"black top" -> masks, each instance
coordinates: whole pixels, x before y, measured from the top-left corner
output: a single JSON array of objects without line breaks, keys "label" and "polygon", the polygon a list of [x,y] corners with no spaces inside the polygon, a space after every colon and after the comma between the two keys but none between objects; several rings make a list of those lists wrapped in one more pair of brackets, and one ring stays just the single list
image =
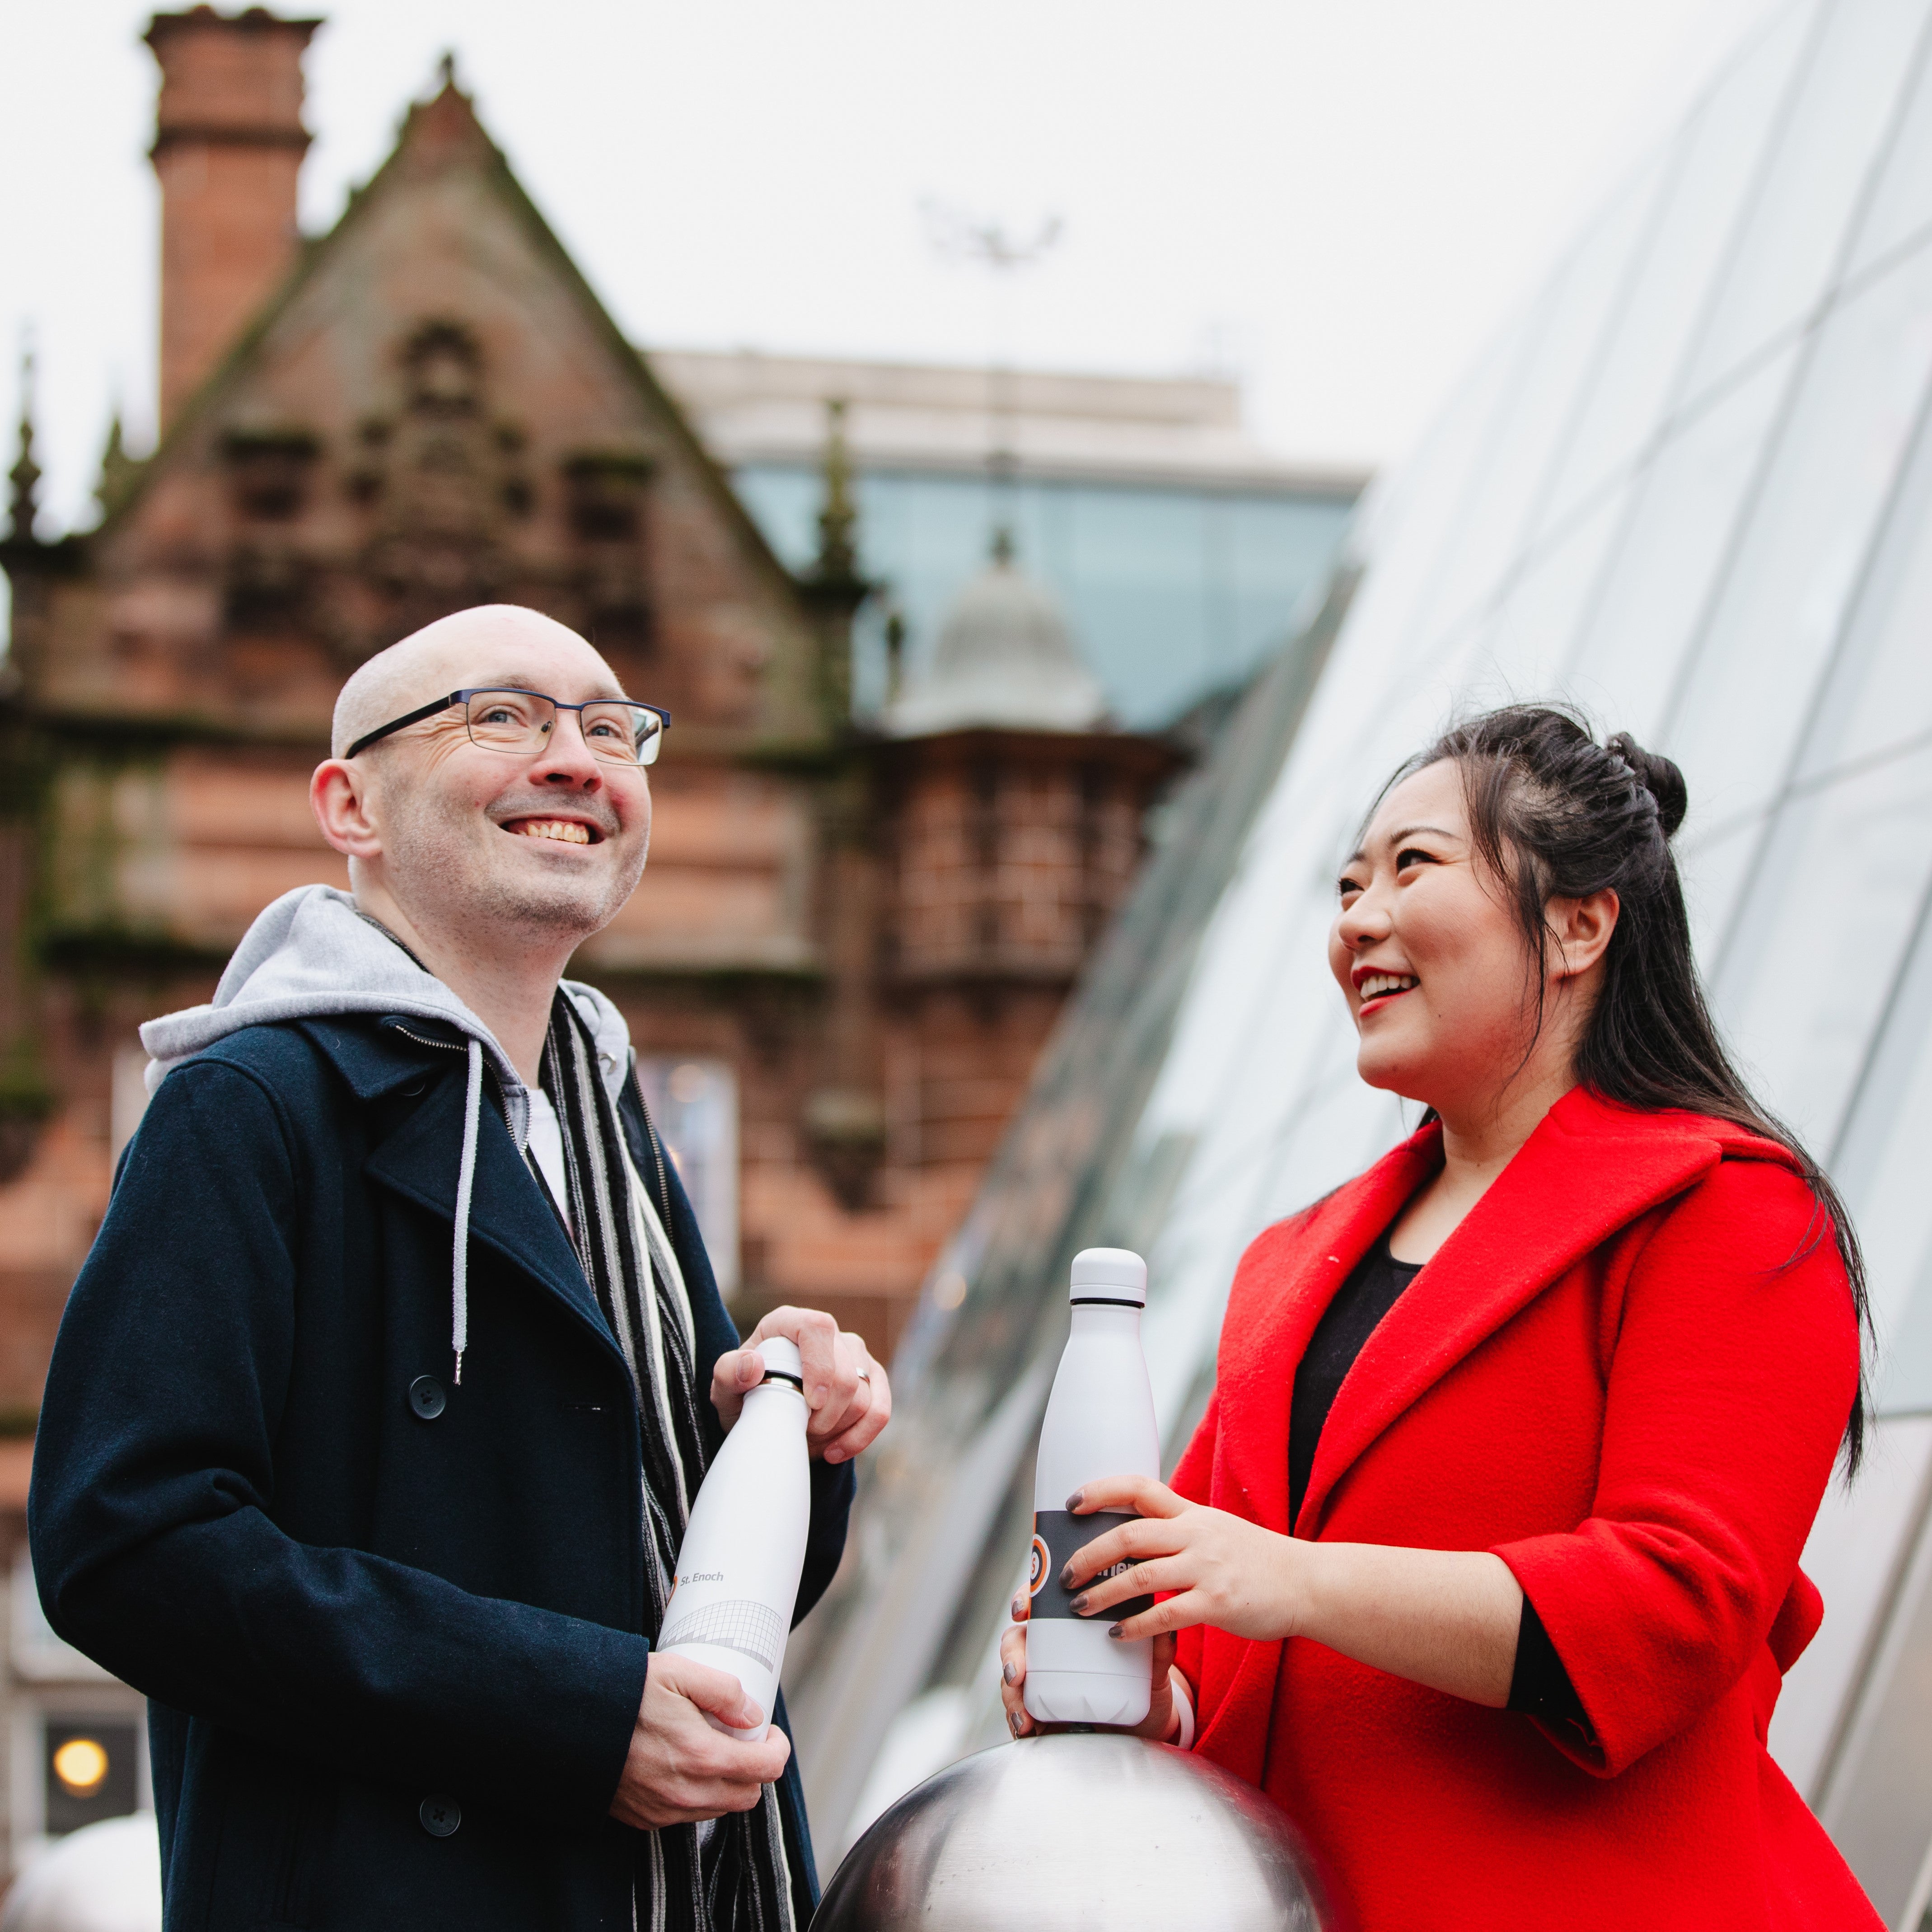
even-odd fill
[{"label": "black top", "polygon": [[[1320,1319],[1298,1366],[1293,1384],[1289,1436],[1289,1520],[1292,1526],[1299,1516],[1320,1437],[1337,1392],[1369,1337],[1425,1265],[1397,1262],[1390,1254],[1389,1232],[1385,1229],[1342,1286]],[[1528,1595],[1524,1596],[1508,1708],[1576,1729],[1587,1742],[1595,1738],[1569,1676]]]},{"label": "black top", "polygon": [[1289,1522],[1298,1520],[1320,1437],[1339,1388],[1371,1334],[1420,1270],[1423,1264],[1397,1262],[1390,1256],[1389,1234],[1385,1230],[1348,1277],[1319,1320],[1294,1375],[1290,1420],[1289,1456]]}]

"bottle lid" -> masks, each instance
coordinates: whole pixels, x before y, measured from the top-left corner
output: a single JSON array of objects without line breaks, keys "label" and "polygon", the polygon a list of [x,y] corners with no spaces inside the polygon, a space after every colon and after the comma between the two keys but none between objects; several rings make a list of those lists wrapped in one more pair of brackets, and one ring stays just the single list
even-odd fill
[{"label": "bottle lid", "polygon": [[802,1384],[802,1358],[796,1343],[784,1336],[767,1336],[755,1344],[764,1361],[766,1376],[779,1376]]},{"label": "bottle lid", "polygon": [[1072,1261],[1070,1300],[1110,1300],[1144,1306],[1148,1270],[1142,1256],[1126,1250],[1098,1247],[1082,1250]]}]

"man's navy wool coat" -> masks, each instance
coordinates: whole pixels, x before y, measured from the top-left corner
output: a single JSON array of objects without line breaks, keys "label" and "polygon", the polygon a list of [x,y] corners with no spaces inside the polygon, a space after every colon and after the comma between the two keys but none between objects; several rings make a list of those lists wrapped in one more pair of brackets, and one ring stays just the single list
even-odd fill
[{"label": "man's navy wool coat", "polygon": [[[57,1633],[146,1694],[170,1932],[190,1928],[613,1928],[629,1932],[634,1834],[608,1818],[646,1674],[638,1423],[628,1374],[568,1240],[493,1107],[484,1108],[470,1228],[469,1338],[460,1388],[452,1386],[450,1264],[466,1064],[423,1023],[356,1018],[250,1027],[168,1074],[125,1158],[105,1222],[65,1311],[44,1398],[28,1514],[44,1607]],[[652,1189],[682,1267],[696,1321],[699,1408],[716,1448],[708,1367],[736,1341],[676,1172],[659,1157],[632,1082],[622,1109],[637,1169]],[[851,1468],[814,1464],[812,1526],[797,1615],[818,1600],[839,1559],[854,1484]],[[795,1766],[785,1795],[803,1815]]]}]

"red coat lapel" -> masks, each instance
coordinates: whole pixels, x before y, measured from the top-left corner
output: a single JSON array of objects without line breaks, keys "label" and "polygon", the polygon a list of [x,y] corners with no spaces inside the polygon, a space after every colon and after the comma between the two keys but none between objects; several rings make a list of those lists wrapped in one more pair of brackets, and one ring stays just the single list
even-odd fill
[{"label": "red coat lapel", "polygon": [[[1321,1437],[1297,1528],[1304,1537],[1315,1534],[1327,1500],[1347,1469],[1405,1410],[1544,1288],[1623,1226],[1688,1188],[1718,1162],[1724,1150],[1716,1124],[1686,1115],[1640,1114],[1603,1102],[1576,1088],[1558,1102],[1371,1336],[1340,1389]],[[1358,1258],[1385,1220],[1354,1245]]]},{"label": "red coat lapel", "polygon": [[[1333,1295],[1381,1230],[1439,1161],[1439,1132],[1432,1127],[1415,1136],[1306,1214],[1266,1232],[1244,1256],[1231,1292],[1217,1361],[1218,1438],[1209,1501],[1278,1533],[1287,1534],[1288,1419],[1294,1369]],[[1203,1632],[1200,1685],[1202,1728],[1198,1748],[1256,1786],[1262,1783],[1282,1646],[1280,1642],[1246,1641],[1210,1627]]]},{"label": "red coat lapel", "polygon": [[1416,1134],[1298,1220],[1280,1225],[1245,1256],[1230,1293],[1216,1370],[1226,1444],[1215,1502],[1277,1533],[1288,1534],[1289,1409],[1293,1376],[1314,1330],[1336,1292],[1380,1232],[1440,1162],[1440,1130],[1432,1126]]}]

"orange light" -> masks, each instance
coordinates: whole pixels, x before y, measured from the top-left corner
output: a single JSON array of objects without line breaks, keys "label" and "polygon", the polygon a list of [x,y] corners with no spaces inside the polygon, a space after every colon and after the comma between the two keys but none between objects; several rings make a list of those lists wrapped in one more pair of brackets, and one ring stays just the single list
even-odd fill
[{"label": "orange light", "polygon": [[56,1774],[65,1792],[76,1798],[88,1798],[96,1794],[107,1774],[110,1763],[106,1750],[97,1740],[84,1736],[71,1738],[58,1748],[52,1760]]}]

